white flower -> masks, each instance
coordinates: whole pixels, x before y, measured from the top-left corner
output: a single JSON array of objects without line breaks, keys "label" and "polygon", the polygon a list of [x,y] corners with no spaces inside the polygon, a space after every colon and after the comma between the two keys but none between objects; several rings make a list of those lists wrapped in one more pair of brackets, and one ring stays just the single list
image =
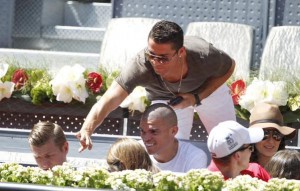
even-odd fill
[{"label": "white flower", "polygon": [[2,63],[0,63],[0,101],[4,98],[10,98],[14,89],[15,84],[12,82],[2,82],[1,79],[7,72],[8,68],[8,64]]},{"label": "white flower", "polygon": [[186,190],[193,190],[197,189],[202,190],[221,190],[222,187],[224,182],[222,174],[219,172],[212,172],[207,169],[193,169],[189,171],[182,177],[181,183],[179,185],[181,189]]},{"label": "white flower", "polygon": [[84,103],[85,103],[85,99],[89,96],[87,90],[85,86],[86,81],[85,81],[83,73],[86,69],[81,66],[76,64],[77,65],[71,66],[67,65],[62,68],[61,69],[50,83],[52,86],[53,93],[58,97],[55,98],[59,101],[62,101],[66,103],[67,103],[71,102],[73,98]]},{"label": "white flower", "polygon": [[8,69],[8,64],[2,63],[0,63],[0,78],[2,78],[6,73]]},{"label": "white flower", "polygon": [[147,106],[145,102],[147,98],[146,97],[146,91],[144,87],[139,86],[138,85],[128,97],[121,103],[120,107],[125,108],[127,108],[131,111],[137,110],[141,112],[144,112],[146,107]]},{"label": "white flower", "polygon": [[288,103],[289,108],[290,106],[291,111],[295,111],[300,108],[300,95],[295,95],[297,96],[291,97],[289,98]]},{"label": "white flower", "polygon": [[179,175],[173,172],[169,171],[161,171],[153,175],[153,183],[157,190],[169,190],[175,189],[176,186],[177,188],[177,184],[180,187]]},{"label": "white flower", "polygon": [[113,190],[131,190],[129,191],[138,190],[148,190],[151,188],[153,188],[152,173],[143,169],[138,169],[134,170],[126,170],[115,172],[110,173],[110,177],[106,180],[108,184],[110,184]]},{"label": "white flower", "polygon": [[117,172],[108,173],[108,171],[99,166],[89,167],[78,172],[78,169],[72,168],[71,164],[65,163],[60,166],[53,167],[52,170],[45,171],[37,167],[27,167],[14,163],[1,163],[0,168],[1,182],[31,183],[35,184],[67,187],[75,187],[103,189],[110,188],[114,190],[130,191],[141,190],[151,190],[155,191],[170,190],[214,190],[231,191],[235,190],[252,191],[272,191],[277,190],[298,191],[300,187],[300,181],[275,178],[270,179],[267,183],[256,178],[253,178],[248,175],[240,175],[235,178],[224,181],[220,172],[211,172],[206,169],[202,169],[192,170],[184,174],[179,174],[168,171],[162,171],[156,174],[153,174],[148,171],[139,169],[135,170],[128,170]]},{"label": "white flower", "polygon": [[276,82],[273,82],[274,86],[273,96],[274,100],[273,98],[273,103],[280,106],[283,106],[287,104],[288,97],[289,97],[287,89],[287,85],[286,82],[280,81]]},{"label": "white flower", "polygon": [[252,177],[248,175],[240,175],[232,179],[230,179],[226,181],[223,189],[227,191],[234,190],[252,191],[255,190],[260,191],[264,190],[264,188],[266,184],[267,183],[254,177]]},{"label": "white flower", "polygon": [[4,82],[4,83],[0,81],[0,101],[4,98],[10,98],[14,89],[15,84],[12,82]]},{"label": "white flower", "polygon": [[287,87],[285,82],[281,81],[276,82],[272,82],[268,80],[264,81],[263,80],[259,80],[255,78],[252,82],[247,88],[245,94],[240,97],[239,103],[241,107],[246,109],[249,111],[258,103],[264,102],[272,104],[275,104],[279,106],[283,106],[287,104],[288,96]]},{"label": "white flower", "polygon": [[273,178],[268,181],[268,182],[265,186],[264,191],[282,190],[289,191],[299,191],[300,186],[300,182],[299,180],[295,180],[291,179],[289,180],[284,178],[278,179],[280,178]]},{"label": "white flower", "polygon": [[56,82],[52,80],[50,83],[52,85],[52,89],[55,96],[56,95],[57,102],[58,101],[62,101],[66,103],[68,103],[72,101],[73,96],[72,91],[69,87],[69,84],[67,84],[63,82],[59,83],[61,84],[56,84]]}]

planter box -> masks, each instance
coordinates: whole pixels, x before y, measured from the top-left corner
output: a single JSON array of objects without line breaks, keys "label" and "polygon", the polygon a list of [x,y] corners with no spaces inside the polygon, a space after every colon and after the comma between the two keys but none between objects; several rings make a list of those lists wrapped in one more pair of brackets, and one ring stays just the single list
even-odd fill
[{"label": "planter box", "polygon": [[[4,128],[27,129],[31,129],[34,124],[40,121],[49,121],[54,122],[62,126],[62,127],[65,132],[75,132],[79,131],[83,123],[86,116],[91,108],[91,105],[78,103],[74,104],[66,104],[62,103],[54,104],[33,105],[32,103],[28,102],[18,99],[14,99],[5,99],[0,102],[0,126]],[[110,114],[104,121],[100,127],[96,129],[95,133],[100,134],[123,135],[123,117],[127,111],[121,108],[118,108]]]},{"label": "planter box", "polygon": [[[41,105],[33,105],[32,103],[17,99],[10,98],[12,99],[3,99],[0,103],[0,127],[18,129],[25,129],[30,130],[33,126],[35,124],[40,121],[49,121],[54,122],[62,126],[63,130],[66,132],[75,132],[79,131],[84,121],[86,116],[90,110],[92,105],[90,104],[83,104],[79,103],[73,104],[69,104],[59,103],[55,104],[49,103]],[[136,111],[132,113],[126,109],[118,107],[117,109],[113,111],[95,131],[96,134],[124,135],[133,136],[140,136],[139,124],[142,113]],[[207,133],[200,120],[196,119],[195,118],[190,139],[199,141],[206,142],[207,138]]]},{"label": "planter box", "polygon": [[108,191],[112,189],[103,189],[81,188],[65,187],[61,187],[49,186],[41,185],[17,183],[5,183],[1,182],[0,185],[0,191],[92,191],[96,190],[101,191]]},{"label": "planter box", "polygon": [[[4,128],[23,129],[30,130],[34,124],[40,121],[49,121],[54,122],[62,126],[63,130],[66,132],[76,132],[80,130],[85,119],[92,106],[91,104],[84,104],[78,103],[72,104],[56,103],[58,104],[49,103],[41,105],[33,105],[32,103],[17,99],[11,99],[13,98],[0,101],[0,127]],[[142,113],[137,111],[133,112],[129,112],[127,108],[122,108],[118,107],[117,109],[110,113],[108,117],[104,121],[94,132],[96,134],[122,135],[135,136],[140,136],[139,124]],[[195,118],[191,132],[190,140],[195,141],[206,142],[208,135],[205,128],[202,123],[198,118]],[[299,146],[298,139],[298,129],[300,129],[300,122],[287,125],[297,129],[297,134],[293,139],[285,141],[287,146]],[[237,121],[247,127],[249,122],[239,120]]]}]

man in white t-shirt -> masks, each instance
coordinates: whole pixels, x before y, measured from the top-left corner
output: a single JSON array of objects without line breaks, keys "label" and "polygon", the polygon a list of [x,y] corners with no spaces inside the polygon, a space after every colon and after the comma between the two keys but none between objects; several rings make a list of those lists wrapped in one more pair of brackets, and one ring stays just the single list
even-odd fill
[{"label": "man in white t-shirt", "polygon": [[148,153],[150,154],[154,164],[161,170],[169,170],[175,172],[186,172],[192,169],[198,169],[207,167],[207,157],[204,151],[196,147],[190,143],[184,142],[179,140],[174,137],[178,131],[178,125],[176,113],[174,111],[171,107],[165,104],[161,103],[157,103],[152,105],[146,109],[141,118],[140,127],[141,133],[141,137],[146,148]]}]

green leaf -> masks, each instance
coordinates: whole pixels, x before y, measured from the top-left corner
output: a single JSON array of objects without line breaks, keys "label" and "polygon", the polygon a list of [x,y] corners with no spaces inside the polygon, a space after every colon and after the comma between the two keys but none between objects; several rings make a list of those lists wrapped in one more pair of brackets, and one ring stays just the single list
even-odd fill
[{"label": "green leaf", "polygon": [[299,109],[295,111],[287,111],[283,113],[284,123],[289,123],[300,122],[300,109]]}]

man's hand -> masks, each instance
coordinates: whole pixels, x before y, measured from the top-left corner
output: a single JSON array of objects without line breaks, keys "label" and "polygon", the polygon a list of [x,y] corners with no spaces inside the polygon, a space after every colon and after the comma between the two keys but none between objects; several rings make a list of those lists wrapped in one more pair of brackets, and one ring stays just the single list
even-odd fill
[{"label": "man's hand", "polygon": [[178,104],[171,106],[175,109],[183,109],[190,106],[194,106],[195,102],[195,99],[193,94],[189,93],[184,93],[186,94],[177,94],[183,98],[183,100],[179,103]]},{"label": "man's hand", "polygon": [[81,147],[77,150],[80,152],[81,152],[87,148],[90,150],[91,150],[93,145],[92,146],[91,133],[89,131],[82,129],[78,132],[77,132],[75,136],[79,139]]},{"label": "man's hand", "polygon": [[128,94],[118,83],[114,81],[109,88],[97,103],[95,103],[86,118],[81,129],[77,134],[76,132],[76,136],[79,140],[81,146],[78,151],[81,152],[87,148],[90,150],[92,149],[92,143],[91,136],[95,129],[100,126],[103,121],[108,114],[113,110],[118,107],[121,103],[128,95]]}]

